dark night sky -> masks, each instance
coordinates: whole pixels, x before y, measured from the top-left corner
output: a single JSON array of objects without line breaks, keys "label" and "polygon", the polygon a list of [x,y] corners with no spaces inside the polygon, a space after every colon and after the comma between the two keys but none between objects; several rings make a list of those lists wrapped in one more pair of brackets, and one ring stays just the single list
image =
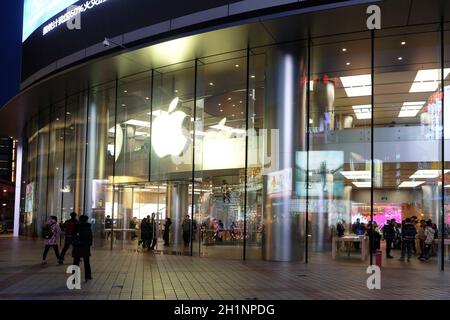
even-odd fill
[{"label": "dark night sky", "polygon": [[23,4],[23,0],[2,0],[2,16],[0,20],[0,41],[1,45],[0,58],[0,108],[11,98],[18,93],[20,82],[21,46],[22,24]]}]

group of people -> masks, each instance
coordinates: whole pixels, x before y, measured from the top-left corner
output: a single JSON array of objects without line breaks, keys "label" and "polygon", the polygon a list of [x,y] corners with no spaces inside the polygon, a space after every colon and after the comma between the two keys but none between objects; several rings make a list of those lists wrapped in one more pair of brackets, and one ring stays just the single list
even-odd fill
[{"label": "group of people", "polygon": [[[404,219],[401,223],[397,223],[395,219],[387,220],[386,224],[380,228],[375,221],[370,221],[367,225],[361,222],[359,218],[351,226],[352,232],[357,235],[364,235],[368,236],[371,243],[373,252],[381,248],[381,241],[383,237],[386,242],[386,258],[389,259],[395,258],[391,255],[391,249],[401,249],[401,254],[400,261],[410,261],[411,256],[420,253],[418,259],[422,261],[428,261],[433,253],[437,253],[437,244],[434,240],[438,238],[438,233],[437,225],[430,220],[419,220],[415,215],[413,217]],[[337,235],[341,238],[345,233],[345,221],[343,220],[337,223],[336,229]],[[359,249],[359,242],[355,242],[355,249]]]},{"label": "group of people", "polygon": [[[55,216],[51,216],[47,221],[43,228],[42,233],[43,238],[45,239],[44,244],[45,245],[43,255],[42,265],[46,265],[48,252],[52,247],[60,266],[64,263],[65,254],[72,245],[72,249],[73,265],[80,266],[81,258],[84,264],[85,276],[85,281],[92,280],[92,276],[90,262],[91,251],[90,250],[93,240],[93,236],[88,216],[82,214],[77,221],[77,213],[72,212],[69,219],[62,224],[58,224],[58,218]],[[64,232],[64,248],[59,253],[58,242],[60,237]]]}]

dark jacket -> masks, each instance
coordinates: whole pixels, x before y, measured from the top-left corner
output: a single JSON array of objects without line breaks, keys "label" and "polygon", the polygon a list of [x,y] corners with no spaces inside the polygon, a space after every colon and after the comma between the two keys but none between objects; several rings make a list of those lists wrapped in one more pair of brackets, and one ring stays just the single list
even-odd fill
[{"label": "dark jacket", "polygon": [[74,235],[72,257],[85,257],[91,255],[90,250],[91,245],[92,247],[93,236],[90,223],[78,223],[75,228],[75,233]]},{"label": "dark jacket", "polygon": [[392,223],[387,223],[389,224],[384,225],[383,230],[383,235],[385,239],[394,239],[396,234],[396,232],[394,226],[393,227]]},{"label": "dark jacket", "polygon": [[410,240],[414,239],[417,233],[417,232],[413,224],[411,223],[405,223],[403,227],[402,228],[402,238],[408,240]]}]

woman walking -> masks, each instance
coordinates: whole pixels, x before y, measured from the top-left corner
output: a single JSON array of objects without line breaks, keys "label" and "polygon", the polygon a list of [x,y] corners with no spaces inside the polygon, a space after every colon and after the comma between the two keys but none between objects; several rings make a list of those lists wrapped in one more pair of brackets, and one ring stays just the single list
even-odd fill
[{"label": "woman walking", "polygon": [[51,247],[53,248],[57,259],[60,265],[62,264],[59,253],[59,249],[57,244],[57,240],[61,232],[61,230],[57,222],[57,216],[51,216],[47,221],[47,222],[43,229],[43,236],[45,240],[44,244],[45,244],[42,265],[48,264],[46,260],[48,252]]}]

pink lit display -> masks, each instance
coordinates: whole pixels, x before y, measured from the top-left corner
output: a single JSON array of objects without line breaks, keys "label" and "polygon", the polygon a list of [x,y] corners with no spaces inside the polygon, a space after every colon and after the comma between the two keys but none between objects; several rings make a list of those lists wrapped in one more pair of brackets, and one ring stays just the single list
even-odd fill
[{"label": "pink lit display", "polygon": [[[402,221],[402,211],[401,206],[393,204],[387,204],[382,206],[376,205],[373,206],[377,208],[374,211],[374,220],[380,227],[386,224],[387,220],[395,219],[397,223]],[[356,219],[360,218],[360,221],[366,224],[370,221],[370,212],[360,212],[359,210],[366,207],[353,207],[352,214],[352,223],[356,222]]]}]

